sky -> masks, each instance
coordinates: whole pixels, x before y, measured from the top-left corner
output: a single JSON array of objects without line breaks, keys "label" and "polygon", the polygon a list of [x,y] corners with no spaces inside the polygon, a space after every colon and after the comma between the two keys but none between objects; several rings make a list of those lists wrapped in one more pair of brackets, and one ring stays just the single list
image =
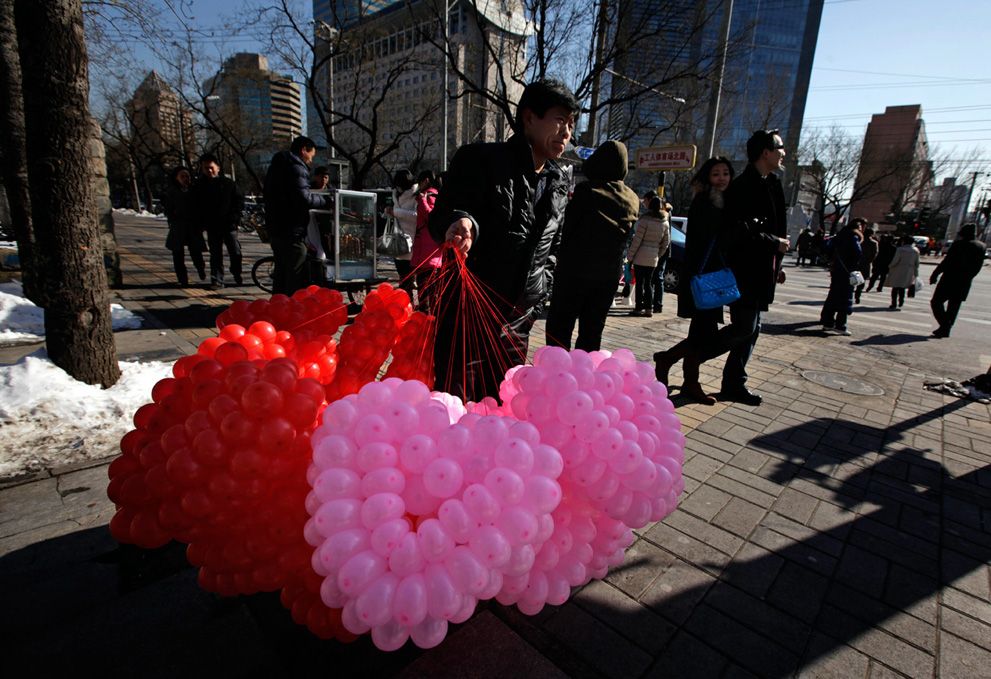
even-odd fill
[{"label": "sky", "polygon": [[[991,21],[991,0],[826,0],[816,51],[803,131],[815,126],[843,125],[847,130],[862,136],[872,113],[883,113],[885,106],[921,104],[930,146],[949,151],[954,158],[962,155],[978,147],[985,171],[991,171],[991,84],[986,53],[987,31]],[[978,198],[982,188],[991,189],[991,176],[978,176],[974,199]]]},{"label": "sky", "polygon": [[[991,0],[825,0],[803,129],[838,125],[861,137],[871,116],[892,105],[921,104],[930,146],[956,158],[978,148],[986,172],[991,172],[991,77],[987,76],[986,34],[991,21]],[[196,26],[219,27],[225,15],[235,14],[244,4],[238,0],[214,1],[188,0]],[[250,38],[225,36],[222,40],[204,38],[205,49],[260,49]],[[976,203],[984,188],[991,192],[991,175],[978,176],[973,198]],[[306,0],[294,0],[304,8],[312,5]],[[166,0],[153,0],[164,7]],[[145,62],[149,55],[138,55]]]}]

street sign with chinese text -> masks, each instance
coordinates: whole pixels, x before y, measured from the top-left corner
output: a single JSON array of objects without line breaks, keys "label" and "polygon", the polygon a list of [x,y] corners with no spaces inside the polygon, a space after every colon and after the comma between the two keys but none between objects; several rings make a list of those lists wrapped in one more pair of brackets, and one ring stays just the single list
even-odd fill
[{"label": "street sign with chinese text", "polygon": [[696,147],[692,145],[678,145],[680,146],[650,147],[637,150],[636,159],[636,167],[641,170],[656,171],[690,170],[694,168],[696,160]]}]

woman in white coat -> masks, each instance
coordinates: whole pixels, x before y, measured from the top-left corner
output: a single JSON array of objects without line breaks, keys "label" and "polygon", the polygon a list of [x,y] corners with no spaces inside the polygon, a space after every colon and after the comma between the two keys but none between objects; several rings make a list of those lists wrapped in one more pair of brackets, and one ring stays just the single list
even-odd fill
[{"label": "woman in white coat", "polygon": [[409,170],[401,170],[395,173],[393,180],[396,194],[395,203],[391,210],[385,212],[395,217],[408,243],[406,253],[395,257],[395,265],[400,281],[399,285],[413,298],[414,280],[410,275],[411,269],[412,244],[416,233],[417,211],[416,197],[417,187],[412,174]]},{"label": "woman in white coat", "polygon": [[889,309],[896,310],[904,305],[905,295],[907,288],[914,287],[919,274],[920,257],[911,236],[903,236],[890,264],[885,282],[891,289],[891,304]]},{"label": "woman in white coat", "polygon": [[654,273],[660,259],[667,254],[670,243],[670,226],[668,212],[663,209],[660,198],[655,197],[649,202],[647,213],[637,222],[634,235],[629,247],[627,259],[633,265],[635,281],[635,293],[636,307],[629,315],[648,317],[652,316]]}]

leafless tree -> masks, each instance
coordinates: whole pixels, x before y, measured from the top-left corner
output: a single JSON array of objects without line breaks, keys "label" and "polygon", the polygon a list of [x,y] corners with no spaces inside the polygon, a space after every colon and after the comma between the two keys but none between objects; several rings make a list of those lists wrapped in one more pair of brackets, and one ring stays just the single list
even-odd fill
[{"label": "leafless tree", "polygon": [[[3,0],[0,6],[4,39],[17,46],[17,63],[9,49],[0,52],[4,77],[21,82],[21,100],[7,103],[11,110],[22,109],[24,125],[4,137],[4,158],[25,158],[30,206],[30,234],[22,234],[31,247],[21,250],[22,268],[33,282],[34,301],[44,308],[47,351],[54,363],[78,380],[107,387],[119,379],[108,295],[108,284],[92,187],[92,168],[89,150],[92,130],[88,104],[89,86],[81,0],[51,0],[41,3],[24,0]],[[8,97],[12,91],[8,80],[4,93]]]}]

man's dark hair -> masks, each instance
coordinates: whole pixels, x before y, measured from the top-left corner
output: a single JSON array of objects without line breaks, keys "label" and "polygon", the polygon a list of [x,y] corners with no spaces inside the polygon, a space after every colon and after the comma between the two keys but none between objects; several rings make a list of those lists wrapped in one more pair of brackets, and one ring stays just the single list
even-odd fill
[{"label": "man's dark hair", "polygon": [[427,169],[420,172],[417,177],[417,183],[421,183],[425,180],[429,181],[430,185],[434,186],[437,178],[435,172],[432,170]]},{"label": "man's dark hair", "polygon": [[765,150],[772,150],[776,148],[774,136],[780,134],[779,129],[773,129],[769,130],[758,130],[753,133],[746,143],[746,147],[748,162],[753,163],[758,160]]},{"label": "man's dark hair", "polygon": [[212,153],[208,152],[201,155],[198,160],[198,165],[201,166],[205,163],[214,163],[218,165],[218,167],[222,167],[221,163],[217,156]]},{"label": "man's dark hair", "polygon": [[523,110],[528,109],[542,119],[549,109],[556,106],[564,107],[577,117],[580,112],[580,104],[571,91],[564,83],[556,79],[540,79],[527,85],[523,92],[517,107],[515,121],[515,130],[519,133],[523,133]]},{"label": "man's dark hair", "polygon": [[850,221],[851,226],[855,226],[859,225],[862,227],[867,227],[868,223],[866,219],[862,217],[856,217]]},{"label": "man's dark hair", "polygon": [[330,174],[329,167],[321,165],[316,167],[312,172],[313,176],[318,176],[325,175],[329,176]]},{"label": "man's dark hair", "polygon": [[297,155],[304,149],[308,150],[316,148],[316,143],[310,138],[303,136],[296,137],[291,143],[290,151]]},{"label": "man's dark hair", "polygon": [[649,189],[643,196],[643,201],[648,202],[652,199],[658,197],[657,191],[653,189]]},{"label": "man's dark hair", "polygon": [[977,236],[977,224],[972,222],[961,225],[957,239],[966,240],[975,240]]}]

